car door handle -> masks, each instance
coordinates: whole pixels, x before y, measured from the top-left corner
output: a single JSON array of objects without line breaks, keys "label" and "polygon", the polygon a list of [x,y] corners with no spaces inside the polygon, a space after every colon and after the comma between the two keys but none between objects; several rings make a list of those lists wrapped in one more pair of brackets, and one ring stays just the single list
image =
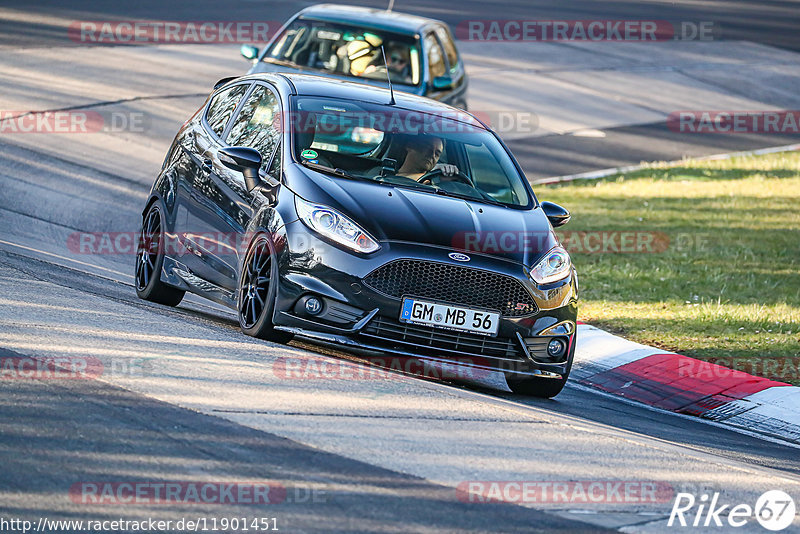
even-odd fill
[{"label": "car door handle", "polygon": [[212,160],[206,158],[203,162],[202,166],[202,170],[209,172],[213,171],[212,170]]}]

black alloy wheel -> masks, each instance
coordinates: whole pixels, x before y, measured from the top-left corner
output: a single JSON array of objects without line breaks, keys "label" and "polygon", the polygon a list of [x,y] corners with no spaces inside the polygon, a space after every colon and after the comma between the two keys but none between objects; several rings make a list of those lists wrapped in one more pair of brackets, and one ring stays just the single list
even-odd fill
[{"label": "black alloy wheel", "polygon": [[259,234],[252,242],[243,263],[238,292],[238,313],[240,325],[245,334],[255,337],[283,343],[288,342],[293,338],[293,334],[275,329],[272,323],[272,316],[276,294],[276,289],[273,282],[277,279],[277,267],[271,245],[268,238],[265,234]]},{"label": "black alloy wheel", "polygon": [[184,296],[185,291],[164,284],[160,279],[160,275],[164,258],[165,241],[161,211],[157,204],[153,204],[144,217],[138,240],[135,267],[135,282],[137,295],[142,299],[170,306],[175,306],[180,303]]}]

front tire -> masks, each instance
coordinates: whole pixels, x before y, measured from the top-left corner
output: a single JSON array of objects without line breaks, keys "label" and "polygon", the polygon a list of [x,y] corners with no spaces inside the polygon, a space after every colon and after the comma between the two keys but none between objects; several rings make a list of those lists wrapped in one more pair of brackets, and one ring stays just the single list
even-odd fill
[{"label": "front tire", "polygon": [[260,234],[252,241],[242,266],[237,296],[237,306],[240,325],[243,332],[247,335],[280,343],[287,343],[293,338],[293,334],[286,332],[275,330],[272,319],[277,288],[278,270],[274,252],[268,237],[264,234]]},{"label": "front tire", "polygon": [[566,384],[573,364],[575,340],[573,338],[571,352],[568,358],[568,364],[565,372],[561,379],[553,378],[530,377],[528,378],[513,378],[510,373],[506,375],[506,380],[509,387],[514,393],[541,398],[552,398],[558,395],[562,391]]},{"label": "front tire", "polygon": [[561,379],[549,378],[530,378],[518,380],[507,379],[507,383],[512,392],[519,394],[541,398],[553,398],[561,392],[567,382],[566,378]]},{"label": "front tire", "polygon": [[164,284],[160,279],[164,258],[165,242],[163,218],[158,205],[154,203],[149,209],[144,217],[138,240],[135,267],[135,281],[136,291],[139,298],[153,302],[170,306],[177,306],[185,296],[185,291]]}]

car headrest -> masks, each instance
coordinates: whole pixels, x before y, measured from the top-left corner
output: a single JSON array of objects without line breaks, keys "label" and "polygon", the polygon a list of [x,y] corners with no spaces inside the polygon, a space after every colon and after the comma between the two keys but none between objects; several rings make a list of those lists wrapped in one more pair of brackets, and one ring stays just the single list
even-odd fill
[{"label": "car headrest", "polygon": [[383,43],[383,39],[379,36],[368,32],[363,32],[363,38],[368,44],[374,48],[380,47]]},{"label": "car headrest", "polygon": [[403,163],[407,155],[407,149],[408,145],[412,140],[411,136],[396,133],[393,134],[391,143],[384,157],[388,157],[397,161],[398,169]]},{"label": "car headrest", "polygon": [[368,43],[364,41],[353,41],[348,44],[346,48],[346,56],[349,61],[349,68],[350,74],[358,76],[362,74],[370,64],[374,58],[375,54],[375,49]]}]

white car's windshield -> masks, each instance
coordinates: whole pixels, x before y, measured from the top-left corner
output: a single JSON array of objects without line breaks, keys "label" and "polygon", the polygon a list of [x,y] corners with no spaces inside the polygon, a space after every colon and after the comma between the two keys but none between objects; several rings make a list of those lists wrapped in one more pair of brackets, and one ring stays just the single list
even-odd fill
[{"label": "white car's windshield", "polygon": [[[297,19],[275,41],[265,57],[288,62],[299,67],[327,71],[334,74],[368,79],[385,80],[387,69],[393,83],[417,86],[420,82],[419,42],[415,37],[364,28],[307,19]],[[386,60],[384,65],[381,47],[385,50]]]},{"label": "white car's windshield", "polygon": [[428,114],[392,106],[319,97],[300,97],[293,98],[293,148],[297,161],[320,170],[337,170],[339,175],[366,179],[438,193],[495,203],[519,206],[529,206],[530,198],[522,176],[504,148],[492,134],[473,122],[458,120],[459,111],[450,116]]}]

